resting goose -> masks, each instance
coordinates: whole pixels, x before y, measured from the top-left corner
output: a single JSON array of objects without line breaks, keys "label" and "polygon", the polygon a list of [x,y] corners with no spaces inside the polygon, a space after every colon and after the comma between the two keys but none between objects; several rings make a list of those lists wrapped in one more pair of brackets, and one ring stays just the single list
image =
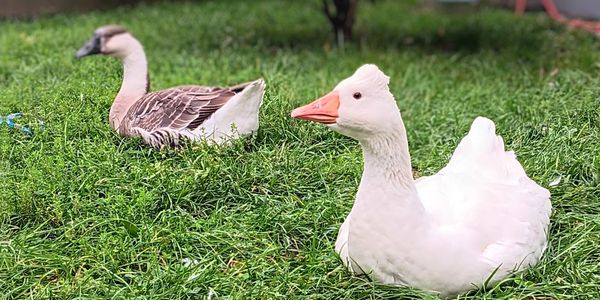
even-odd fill
[{"label": "resting goose", "polygon": [[190,85],[180,86],[150,93],[150,84],[146,57],[142,45],[125,28],[115,25],[107,25],[97,29],[90,40],[75,54],[77,58],[98,54],[116,57],[122,61],[124,68],[122,85],[111,107],[109,118],[110,126],[123,136],[140,136],[147,144],[158,148],[166,145],[175,146],[183,138],[194,140],[204,140],[221,143],[240,136],[250,134],[259,128],[259,110],[264,93],[265,85],[262,79],[226,88]]},{"label": "resting goose", "polygon": [[519,270],[523,270],[537,263],[545,250],[551,205],[549,192],[528,178],[513,152],[505,152],[502,138],[495,134],[495,125],[491,120],[480,117],[475,119],[467,136],[462,139],[446,167],[434,175],[413,180],[406,131],[395,100],[388,87],[389,78],[374,65],[363,65],[351,76],[338,84],[333,91],[312,103],[296,109],[291,113],[291,117],[319,122],[340,133],[358,140],[363,151],[364,169],[353,207],[339,231],[335,247],[349,271],[358,274],[368,274],[375,280],[384,284],[414,287],[448,297],[482,286],[486,283],[493,284]]}]

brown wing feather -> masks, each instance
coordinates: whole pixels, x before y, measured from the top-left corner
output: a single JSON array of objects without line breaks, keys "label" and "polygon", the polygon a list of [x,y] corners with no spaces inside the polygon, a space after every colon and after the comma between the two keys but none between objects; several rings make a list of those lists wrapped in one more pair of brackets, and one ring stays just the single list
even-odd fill
[{"label": "brown wing feather", "polygon": [[124,130],[130,132],[132,128],[141,128],[146,131],[151,132],[160,128],[169,128],[173,130],[180,130],[185,129],[194,130],[199,126],[236,94],[239,90],[234,90],[226,88],[195,86],[181,86],[155,92],[149,93],[135,103],[129,110],[122,125]]}]

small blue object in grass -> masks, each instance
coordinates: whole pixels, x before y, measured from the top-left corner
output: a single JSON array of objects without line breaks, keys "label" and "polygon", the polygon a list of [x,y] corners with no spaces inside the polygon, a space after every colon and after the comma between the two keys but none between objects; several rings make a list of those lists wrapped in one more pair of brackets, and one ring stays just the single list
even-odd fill
[{"label": "small blue object in grass", "polygon": [[[10,128],[14,128],[22,131],[30,136],[32,135],[32,131],[29,127],[20,125],[15,123],[14,120],[15,119],[19,118],[24,116],[24,114],[20,112],[16,112],[18,113],[14,113],[10,114],[4,118],[0,116],[0,126],[5,122],[8,126]],[[43,127],[44,123],[42,121],[38,120],[39,126]]]}]

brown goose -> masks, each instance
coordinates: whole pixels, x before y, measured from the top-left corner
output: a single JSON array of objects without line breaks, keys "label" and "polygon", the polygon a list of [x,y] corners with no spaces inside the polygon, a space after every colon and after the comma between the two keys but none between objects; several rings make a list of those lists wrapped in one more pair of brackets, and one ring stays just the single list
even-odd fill
[{"label": "brown goose", "polygon": [[190,85],[180,86],[150,93],[150,84],[146,57],[142,45],[125,28],[115,25],[107,25],[97,29],[90,40],[75,54],[77,58],[98,54],[112,56],[121,60],[124,67],[123,82],[110,110],[109,120],[111,127],[123,136],[139,136],[148,144],[156,148],[178,145],[182,138],[194,140],[205,140],[217,143],[222,143],[237,137],[250,134],[259,128],[259,111],[264,93],[265,84],[262,79],[226,88]]}]

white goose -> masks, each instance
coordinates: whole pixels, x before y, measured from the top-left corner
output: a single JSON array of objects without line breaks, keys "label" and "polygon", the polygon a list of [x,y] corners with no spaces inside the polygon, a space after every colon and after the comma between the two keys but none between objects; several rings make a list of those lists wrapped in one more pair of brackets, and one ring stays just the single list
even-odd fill
[{"label": "white goose", "polygon": [[488,284],[495,283],[516,271],[525,269],[538,262],[546,247],[549,218],[551,212],[550,193],[528,177],[512,152],[505,152],[502,138],[495,134],[495,125],[491,120],[479,117],[474,121],[467,136],[462,139],[447,166],[434,175],[413,180],[406,131],[395,100],[388,87],[389,78],[374,65],[363,65],[352,76],[339,83],[332,92],[310,104],[296,109],[291,114],[294,118],[310,120],[325,124],[335,131],[358,140],[363,150],[364,168],[360,184],[352,210],[340,228],[336,244],[336,250],[350,271],[357,274],[370,274],[373,279],[384,284],[414,287],[448,297]]},{"label": "white goose", "polygon": [[97,54],[112,56],[121,60],[124,66],[123,82],[110,110],[109,120],[111,127],[124,136],[139,136],[148,144],[154,147],[175,146],[184,138],[194,140],[205,140],[217,143],[222,143],[241,136],[250,134],[259,128],[259,111],[264,93],[265,85],[263,79],[226,88],[188,85],[175,87],[155,92],[150,92],[150,84],[146,57],[142,46],[125,28],[115,25],[107,25],[97,29],[92,37],[76,54],[77,58]]}]

